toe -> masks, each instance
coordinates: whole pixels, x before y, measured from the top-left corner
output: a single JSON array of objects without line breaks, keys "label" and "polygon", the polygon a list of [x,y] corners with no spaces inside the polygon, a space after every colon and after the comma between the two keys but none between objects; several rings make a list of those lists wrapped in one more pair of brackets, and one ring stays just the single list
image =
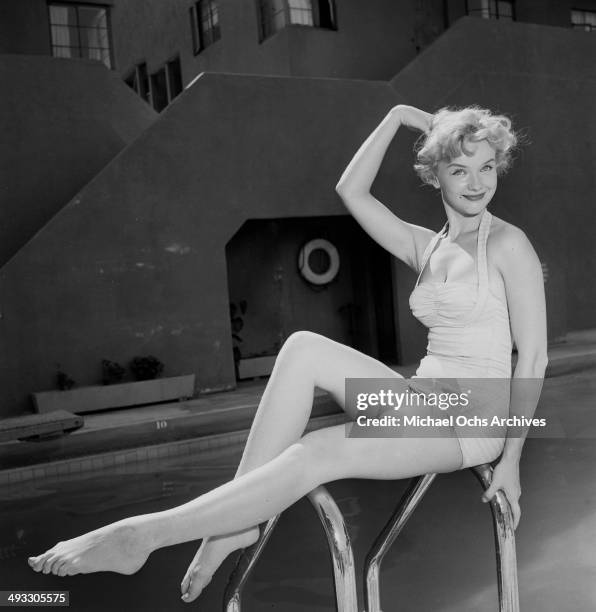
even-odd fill
[{"label": "toe", "polygon": [[53,554],[49,555],[44,563],[43,569],[43,573],[46,574],[51,573],[55,573],[54,569],[56,565],[62,561],[62,557],[54,552]]},{"label": "toe", "polygon": [[55,574],[53,575],[58,575],[58,568],[64,564],[65,560],[63,557],[59,556],[55,556],[50,567],[50,573]]},{"label": "toe", "polygon": [[65,575],[68,576],[72,576],[78,573],[75,567],[72,563],[66,563],[64,567]]},{"label": "toe", "polygon": [[52,555],[48,555],[46,556],[45,556],[41,566],[41,570],[43,574],[47,574],[51,572],[51,567],[54,561],[54,556]]},{"label": "toe", "polygon": [[30,557],[29,559],[29,563],[33,570],[37,572],[38,572],[42,571],[43,563],[45,560],[47,553],[34,557]]},{"label": "toe", "polygon": [[63,577],[67,575],[68,565],[69,567],[68,561],[65,559],[55,563],[52,570],[54,574]]},{"label": "toe", "polygon": [[203,574],[196,570],[190,581],[190,583],[183,596],[183,601],[187,602],[191,602],[195,600],[201,593],[204,588],[211,582],[211,576],[207,576]]},{"label": "toe", "polygon": [[181,584],[181,592],[183,595],[187,591],[190,584],[190,568],[186,573]]},{"label": "toe", "polygon": [[51,552],[47,552],[37,557],[36,563],[37,571],[41,572],[46,573],[45,570],[46,564],[51,557]]}]

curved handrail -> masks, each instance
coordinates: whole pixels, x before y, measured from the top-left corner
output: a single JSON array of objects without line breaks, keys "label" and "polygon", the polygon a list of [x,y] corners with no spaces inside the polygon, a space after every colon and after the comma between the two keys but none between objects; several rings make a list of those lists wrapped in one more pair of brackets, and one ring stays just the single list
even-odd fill
[{"label": "curved handrail", "polygon": [[[367,556],[364,570],[365,582],[364,588],[366,601],[366,612],[381,612],[380,603],[380,566],[385,554],[428,489],[436,475],[428,474],[412,480],[409,487],[386,525],[375,541]],[[519,612],[519,601],[513,515],[508,501],[503,491],[498,491],[490,503],[494,526],[498,580],[499,608],[500,612]],[[484,490],[488,489],[492,480],[493,469],[490,464],[483,464],[471,468]]]},{"label": "curved handrail", "polygon": [[[326,533],[333,565],[336,600],[337,612],[357,612],[358,608],[353,554],[349,536],[342,514],[331,496],[325,488],[320,486],[307,495],[322,523]],[[364,590],[366,599],[366,612],[380,612],[380,571],[383,558],[399,534],[437,475],[427,474],[412,480],[395,511],[375,541],[366,557]],[[494,523],[497,563],[499,602],[499,612],[519,612],[519,604],[515,542],[512,511],[505,494],[499,490],[490,503]],[[241,596],[243,588],[278,520],[279,515],[269,520],[256,543],[243,552],[225,590],[224,612],[241,612]],[[490,486],[493,470],[489,463],[471,468],[485,491]]]},{"label": "curved handrail", "polygon": [[310,493],[308,497],[318,514],[326,533],[333,564],[335,592],[336,596],[336,607],[338,612],[358,612],[358,607],[355,568],[353,553],[349,535],[341,512],[332,497],[324,487],[319,486]]},{"label": "curved handrail", "polygon": [[[336,600],[336,608],[338,612],[358,612],[355,568],[351,544],[343,516],[329,492],[323,486],[319,486],[308,494],[308,499],[314,507],[323,525],[327,538],[333,565]],[[241,602],[242,590],[249,576],[257,562],[280,516],[279,514],[268,521],[257,542],[242,553],[225,589],[223,607],[224,612],[241,612]]]},{"label": "curved handrail", "polygon": [[[498,580],[499,612],[519,612],[519,601],[514,523],[512,510],[505,494],[499,490],[491,500],[490,505],[493,518]],[[481,484],[484,490],[488,489],[492,481],[493,469],[489,464],[482,464],[471,469]]]},{"label": "curved handrail", "polygon": [[406,491],[396,509],[375,541],[367,554],[364,569],[364,575],[365,579],[364,590],[366,602],[366,612],[381,612],[380,601],[380,569],[383,558],[432,483],[437,474],[427,474],[411,480],[410,485]]},{"label": "curved handrail", "polygon": [[254,544],[244,550],[240,556],[235,567],[230,576],[224,592],[224,603],[223,608],[225,612],[241,612],[241,600],[242,590],[249,576],[257,562],[280,516],[279,514],[270,519],[262,530],[258,539]]}]

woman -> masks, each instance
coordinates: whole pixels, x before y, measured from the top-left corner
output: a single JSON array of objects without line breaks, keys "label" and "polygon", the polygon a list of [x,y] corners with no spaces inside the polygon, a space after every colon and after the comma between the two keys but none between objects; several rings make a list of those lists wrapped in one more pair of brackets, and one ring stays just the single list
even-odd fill
[{"label": "woman", "polygon": [[[412,107],[400,105],[392,109],[357,152],[335,188],[349,210],[373,239],[420,274],[410,301],[414,314],[429,326],[429,354],[422,360],[417,376],[511,377],[511,331],[519,352],[514,377],[542,380],[546,364],[546,327],[542,274],[539,260],[523,232],[486,211],[497,187],[497,177],[507,166],[515,139],[508,119],[474,107],[457,111],[442,110],[434,116]],[[347,438],[343,424],[302,435],[310,414],[315,386],[327,390],[354,420],[357,409],[345,404],[345,378],[404,378],[383,364],[350,348],[308,331],[292,334],[281,350],[259,406],[235,480],[181,506],[166,511],[128,518],[63,543],[28,561],[34,570],[61,575],[99,571],[136,572],[156,548],[202,538],[203,542],[181,583],[183,601],[194,601],[228,553],[251,544],[258,538],[258,524],[281,512],[321,483],[344,478],[400,479],[431,472],[448,472],[501,457],[483,501],[487,501],[501,488],[511,502],[516,526],[519,520],[519,460],[525,432],[504,438],[467,438],[449,426],[438,427],[433,438]],[[416,169],[424,181],[440,189],[448,223],[439,233],[401,221],[371,195],[370,189],[385,153],[398,128],[403,125],[424,132]],[[539,389],[520,407],[527,413],[534,412]]]}]

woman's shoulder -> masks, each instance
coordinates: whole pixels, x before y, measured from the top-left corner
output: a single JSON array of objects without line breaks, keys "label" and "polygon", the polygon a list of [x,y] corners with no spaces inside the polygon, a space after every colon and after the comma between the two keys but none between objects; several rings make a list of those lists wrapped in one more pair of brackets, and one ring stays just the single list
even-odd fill
[{"label": "woman's shoulder", "polygon": [[493,215],[490,233],[487,245],[488,256],[498,265],[515,265],[515,261],[519,258],[536,257],[533,247],[525,232],[520,228]]}]

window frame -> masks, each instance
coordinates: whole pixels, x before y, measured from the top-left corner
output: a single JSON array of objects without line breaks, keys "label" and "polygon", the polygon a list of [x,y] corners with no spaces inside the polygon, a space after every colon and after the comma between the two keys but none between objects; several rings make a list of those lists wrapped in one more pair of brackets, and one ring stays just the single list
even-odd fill
[{"label": "window frame", "polygon": [[[195,0],[189,8],[191,25],[191,31],[193,50],[195,56],[199,54],[216,43],[221,37],[220,13],[217,0]],[[210,7],[215,5],[218,18],[217,23],[217,38],[213,38],[209,43],[205,44],[201,17],[202,15],[201,6],[206,1]],[[209,31],[213,32],[214,28],[210,26]],[[210,15],[213,13],[210,10]]]},{"label": "window frame", "polygon": [[[270,0],[256,0],[255,5],[259,36],[259,43],[262,43],[287,27],[296,27],[311,28],[329,31],[338,31],[337,7],[335,0],[310,0],[313,25],[308,24],[294,23],[291,20],[291,13],[290,0],[280,0],[283,4],[282,9],[273,15],[283,13],[284,25],[277,29],[270,28],[270,24],[275,20],[264,20],[265,9]],[[330,8],[331,26],[321,26],[320,3],[324,1],[328,3]]]},{"label": "window frame", "polygon": [[[117,70],[113,48],[112,22],[111,13],[112,6],[109,4],[105,4],[82,2],[70,2],[67,0],[47,0],[46,4],[48,19],[48,25],[49,45],[53,57],[61,59],[61,56],[54,55],[54,51],[55,47],[60,47],[63,45],[55,45],[52,32],[52,26],[59,25],[52,22],[51,10],[51,6],[69,8],[73,8],[76,10],[77,22],[76,28],[78,41],[78,46],[74,47],[68,46],[69,49],[78,49],[80,55],[82,48],[80,35],[79,14],[78,8],[90,8],[101,9],[105,10],[108,47],[108,56],[109,66],[106,65],[103,59],[98,60],[87,57],[81,55],[63,59],[81,59],[89,61],[96,61],[104,65],[108,70]],[[97,49],[103,49],[101,46]]]},{"label": "window frame", "polygon": [[[129,71],[123,78],[124,82],[143,100],[153,107],[153,99],[150,74],[147,68],[147,64],[144,60],[136,63],[132,70]],[[144,80],[145,77],[147,86],[145,94],[143,94],[141,85]],[[135,85],[131,85],[128,81],[134,78]],[[142,69],[144,69],[144,78],[141,73]]]},{"label": "window frame", "polygon": [[[163,111],[168,107],[170,103],[169,99],[168,84],[166,65],[165,64],[160,67],[149,74],[150,88],[152,92],[152,107],[157,113],[161,113]],[[162,72],[163,72],[163,78],[165,86],[165,103],[159,110],[156,106],[158,89],[154,87],[154,83],[159,79]]]},{"label": "window frame", "polygon": [[[165,63],[166,78],[166,82],[168,101],[168,105],[172,103],[174,99],[180,95],[184,90],[184,82],[182,72],[182,65],[181,61],[180,54],[176,54],[168,59]],[[180,75],[180,89],[177,93],[172,95],[172,86],[171,79],[170,66],[177,61]]]},{"label": "window frame", "polygon": [[[495,0],[495,13],[492,13],[490,6],[491,0],[487,0],[488,5],[487,9],[488,13],[487,19],[501,20],[506,21],[516,21],[516,4],[515,0],[500,0],[503,1],[508,1],[511,6],[511,16],[509,19],[509,15],[499,15],[499,0]],[[473,9],[470,13],[469,0],[466,0],[465,4],[466,16],[479,16],[484,18],[481,12],[485,9]]]},{"label": "window frame", "polygon": [[[156,112],[160,113],[168,107],[184,90],[184,82],[182,72],[182,65],[180,53],[175,54],[177,55],[172,56],[162,65],[154,71],[149,72],[146,61],[140,61],[123,77],[123,81],[142,99],[150,105]],[[155,105],[156,99],[156,90],[154,86],[154,82],[164,70],[165,78],[165,89],[166,103],[162,108],[158,110]],[[170,66],[177,62],[180,74],[180,89],[177,93],[173,93],[174,89],[172,81],[171,70]],[[141,84],[146,81],[146,91],[143,96]]]},{"label": "window frame", "polygon": [[596,31],[596,24],[594,25],[590,24],[585,21],[582,23],[573,23],[573,13],[581,13],[584,19],[589,15],[594,16],[596,22],[596,10],[583,9],[572,7],[570,10],[570,20],[571,28],[574,30],[589,32],[593,32]]}]

